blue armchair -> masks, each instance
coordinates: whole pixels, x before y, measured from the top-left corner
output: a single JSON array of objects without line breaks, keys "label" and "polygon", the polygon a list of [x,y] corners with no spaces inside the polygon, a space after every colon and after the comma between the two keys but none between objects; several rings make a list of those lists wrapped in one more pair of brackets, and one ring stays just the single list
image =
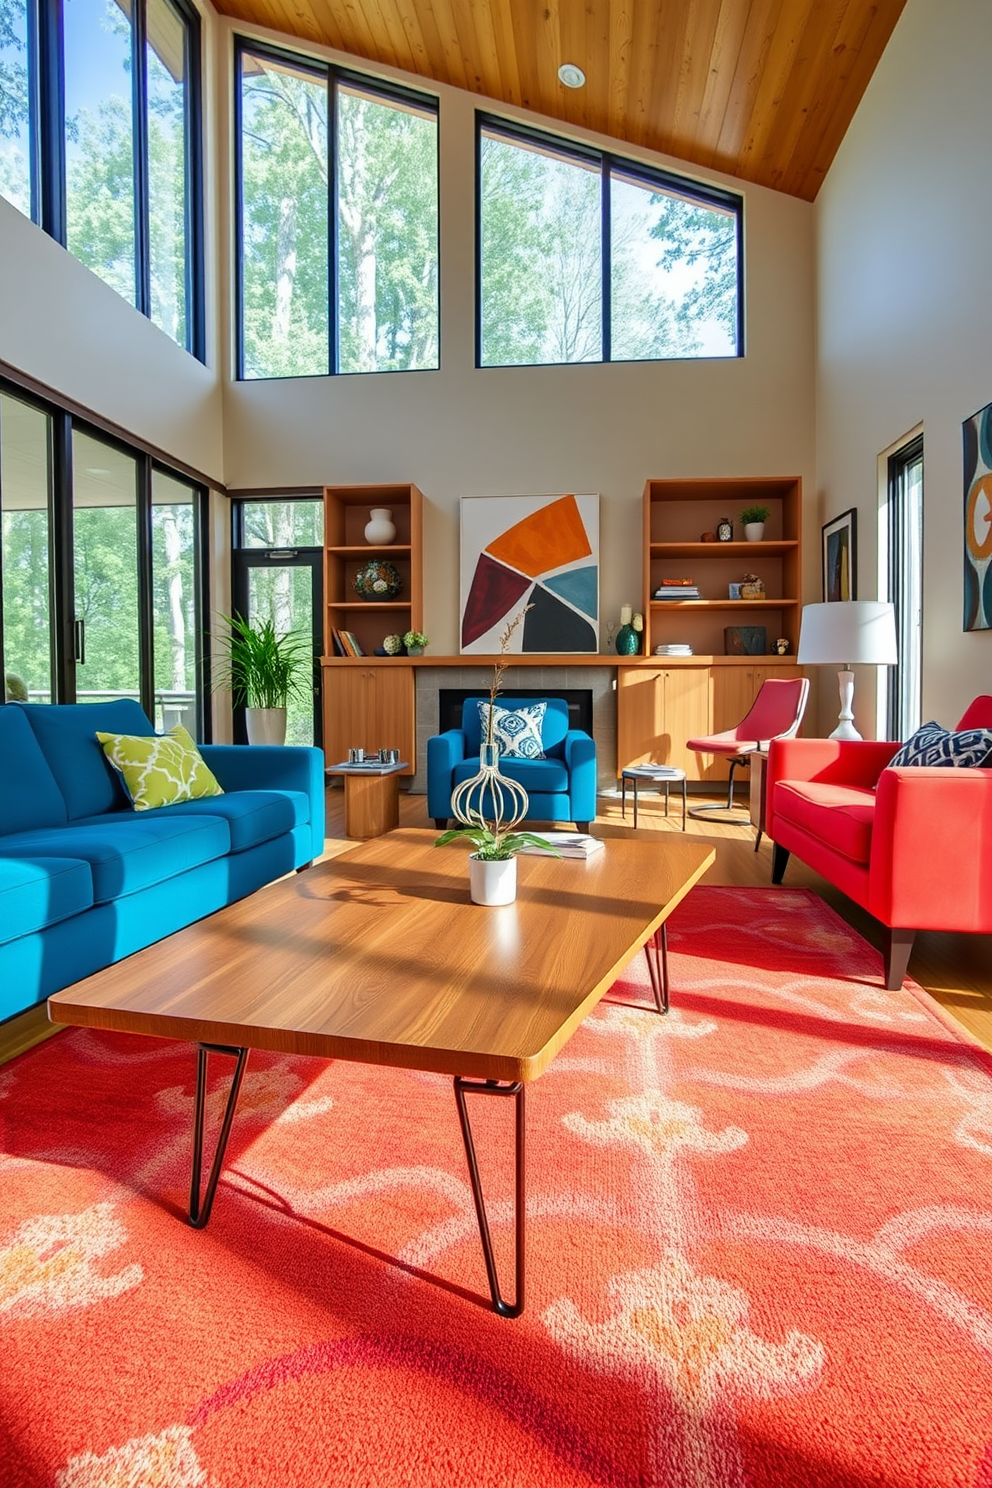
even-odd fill
[{"label": "blue armchair", "polygon": [[[573,822],[580,831],[587,832],[596,811],[596,749],[594,739],[583,731],[568,728],[568,705],[563,698],[548,697],[542,727],[543,759],[528,759],[500,756],[500,771],[523,786],[529,797],[528,820],[547,822]],[[478,704],[486,697],[466,699],[463,707],[462,726],[429,738],[427,747],[428,811],[440,831],[445,829],[451,816],[451,795],[456,785],[478,773],[482,726]],[[499,697],[498,706],[511,710],[534,705],[534,698]]]}]

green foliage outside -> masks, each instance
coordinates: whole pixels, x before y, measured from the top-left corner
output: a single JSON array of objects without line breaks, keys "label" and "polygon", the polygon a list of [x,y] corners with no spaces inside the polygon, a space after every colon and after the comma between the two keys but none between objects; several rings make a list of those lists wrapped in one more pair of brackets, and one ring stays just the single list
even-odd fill
[{"label": "green foliage outside", "polygon": [[[597,361],[602,356],[601,178],[598,170],[500,137],[482,136],[482,361],[486,366]],[[610,267],[611,355],[616,361],[734,354],[737,331],[737,222],[731,214],[668,195],[614,174],[611,180],[611,242]]]},{"label": "green foliage outside", "polygon": [[[438,366],[437,130],[434,118],[341,87],[337,92],[337,197],[336,208],[339,362],[341,372],[404,370]],[[248,57],[242,82],[242,195],[245,376],[260,377],[326,374],[329,370],[328,197],[328,86],[324,79]]]}]

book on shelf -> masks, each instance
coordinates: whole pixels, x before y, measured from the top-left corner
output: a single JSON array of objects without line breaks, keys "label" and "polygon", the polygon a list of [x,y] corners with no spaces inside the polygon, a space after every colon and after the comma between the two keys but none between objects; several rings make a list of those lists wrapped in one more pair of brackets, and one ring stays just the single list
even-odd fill
[{"label": "book on shelf", "polygon": [[689,584],[676,586],[661,585],[653,592],[653,600],[684,600],[702,597],[698,586]]},{"label": "book on shelf", "polygon": [[[575,858],[587,858],[604,848],[604,841],[588,835],[572,832],[543,831],[536,834],[547,841],[562,857]],[[554,856],[554,852],[535,846],[527,846],[519,849],[519,853],[546,856]]]},{"label": "book on shelf", "polygon": [[658,656],[690,656],[694,654],[691,645],[684,643],[661,643],[655,649],[654,654]]},{"label": "book on shelf", "polygon": [[342,654],[352,657],[361,657],[365,655],[363,648],[355,635],[348,630],[341,630],[337,632],[343,649]]},{"label": "book on shelf", "polygon": [[331,628],[331,638],[333,650],[333,654],[337,656],[344,656],[348,654],[346,650],[338,628]]},{"label": "book on shelf", "polygon": [[662,578],[660,581],[660,587],[664,588],[687,587],[694,587],[694,581],[690,578]]}]

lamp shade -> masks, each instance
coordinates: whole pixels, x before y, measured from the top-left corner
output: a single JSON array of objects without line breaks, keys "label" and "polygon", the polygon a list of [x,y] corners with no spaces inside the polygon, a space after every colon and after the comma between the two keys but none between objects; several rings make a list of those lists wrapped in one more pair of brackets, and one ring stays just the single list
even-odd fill
[{"label": "lamp shade", "polygon": [[898,663],[894,610],[890,603],[858,600],[809,604],[803,607],[797,660],[799,664],[861,664],[891,666]]}]

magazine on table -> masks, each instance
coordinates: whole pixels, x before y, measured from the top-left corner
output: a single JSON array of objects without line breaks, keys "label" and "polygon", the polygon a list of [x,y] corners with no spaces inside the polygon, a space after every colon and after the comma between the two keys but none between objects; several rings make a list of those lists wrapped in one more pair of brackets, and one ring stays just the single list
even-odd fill
[{"label": "magazine on table", "polygon": [[588,858],[605,846],[603,840],[584,834],[573,832],[543,831],[536,834],[547,841],[550,845],[549,850],[529,845],[519,849],[519,853],[548,856],[554,856],[553,848],[563,857]]}]

